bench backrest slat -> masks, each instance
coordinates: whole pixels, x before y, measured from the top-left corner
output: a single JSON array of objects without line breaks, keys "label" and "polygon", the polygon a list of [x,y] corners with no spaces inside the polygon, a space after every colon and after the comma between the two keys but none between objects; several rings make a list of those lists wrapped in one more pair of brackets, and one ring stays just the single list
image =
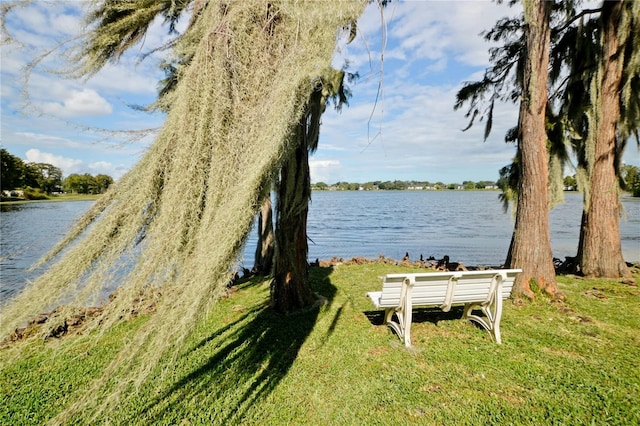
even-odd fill
[{"label": "bench backrest slat", "polygon": [[494,277],[498,274],[503,276],[501,291],[501,295],[503,299],[509,298],[515,277],[520,270],[488,270],[482,271],[446,272],[426,273],[387,274],[384,278],[382,292],[380,299],[380,307],[394,307],[399,306],[402,295],[402,289],[405,282],[413,284],[411,300],[413,306],[441,306],[445,301],[450,280],[455,280],[455,286],[450,304],[462,304],[474,302],[481,302],[488,299]]}]

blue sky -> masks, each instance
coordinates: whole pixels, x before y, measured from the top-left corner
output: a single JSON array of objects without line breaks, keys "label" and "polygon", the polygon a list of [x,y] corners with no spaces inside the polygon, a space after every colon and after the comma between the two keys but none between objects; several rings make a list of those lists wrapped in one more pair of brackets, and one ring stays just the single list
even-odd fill
[{"label": "blue sky", "polygon": [[[491,27],[500,17],[517,15],[520,10],[484,0],[466,1],[415,1],[393,2],[382,12],[374,5],[369,6],[358,23],[359,31],[355,41],[337,52],[333,65],[340,67],[348,60],[350,71],[359,73],[361,79],[350,85],[354,96],[340,114],[329,107],[323,118],[319,148],[311,158],[312,180],[333,183],[339,181],[362,182],[377,180],[422,180],[460,183],[465,180],[497,180],[499,169],[511,161],[516,148],[503,142],[505,131],[517,122],[517,105],[496,106],[492,135],[483,142],[483,122],[462,133],[467,123],[463,110],[453,111],[455,95],[464,82],[479,79],[488,63],[488,45],[479,34]],[[140,56],[167,40],[167,28],[157,22],[148,33],[143,44],[130,50],[118,64],[110,65],[87,81],[66,79],[52,72],[68,65],[61,50],[54,51],[34,68],[25,87],[24,68],[39,53],[75,36],[81,29],[82,1],[35,1],[29,7],[15,9],[8,15],[7,28],[17,42],[1,45],[1,146],[26,161],[47,162],[60,167],[65,175],[73,173],[105,173],[118,178],[135,163],[153,140],[153,132],[131,133],[117,131],[153,129],[162,125],[163,115],[137,112],[128,105],[151,103],[155,98],[157,81],[164,76],[157,68],[162,54],[155,54],[140,63]],[[639,165],[640,159],[634,143],[630,143],[624,158],[625,163]],[[381,89],[377,104],[375,100],[379,85]]]}]

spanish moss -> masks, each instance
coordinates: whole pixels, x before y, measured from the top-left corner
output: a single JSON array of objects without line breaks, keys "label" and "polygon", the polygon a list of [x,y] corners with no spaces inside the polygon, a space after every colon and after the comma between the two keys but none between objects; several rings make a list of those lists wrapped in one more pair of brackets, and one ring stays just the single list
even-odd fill
[{"label": "spanish moss", "polygon": [[[199,2],[199,16],[176,43],[175,50],[194,54],[184,66],[166,120],[155,141],[141,160],[79,221],[77,226],[42,262],[55,262],[34,282],[2,308],[2,336],[44,311],[62,305],[66,307],[56,311],[49,325],[61,324],[71,310],[99,302],[116,281],[120,286],[101,314],[87,325],[91,329],[105,330],[132,314],[136,300],[153,298],[156,311],[84,396],[53,421],[64,423],[79,413],[94,412],[96,416],[114,407],[121,394],[141,385],[161,358],[175,357],[198,319],[206,316],[215,302],[224,295],[234,267],[258,210],[265,176],[272,176],[292,147],[288,141],[306,106],[316,77],[329,67],[340,31],[359,17],[365,2],[259,0],[230,2],[220,1]],[[90,73],[99,68],[105,54],[120,55],[114,43],[86,58],[85,72]],[[137,10],[137,17],[149,20],[149,15]],[[143,35],[130,34],[131,41]]]}]

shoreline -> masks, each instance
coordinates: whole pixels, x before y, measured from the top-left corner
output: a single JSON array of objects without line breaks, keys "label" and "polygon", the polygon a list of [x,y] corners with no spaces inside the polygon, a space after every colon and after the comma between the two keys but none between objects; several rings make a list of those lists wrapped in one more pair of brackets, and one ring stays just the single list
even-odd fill
[{"label": "shoreline", "polygon": [[[471,265],[467,266],[460,262],[450,261],[449,256],[445,256],[441,259],[436,259],[432,256],[427,259],[412,260],[406,256],[401,260],[389,258],[381,254],[377,259],[360,256],[353,257],[349,259],[334,257],[330,259],[322,260],[317,259],[313,262],[309,262],[309,266],[330,267],[344,265],[355,265],[385,263],[391,265],[399,266],[416,267],[428,269],[445,270],[451,271],[458,270],[474,270],[505,269],[505,264],[487,265]],[[567,257],[564,262],[558,258],[553,258],[556,268],[556,274],[560,275],[573,274],[565,270],[570,266],[575,257]],[[629,268],[640,270],[640,262],[632,262],[624,260]]]},{"label": "shoreline", "polygon": [[[392,266],[399,266],[421,268],[430,271],[465,271],[499,269],[505,269],[504,265],[497,266],[489,265],[466,266],[459,262],[451,262],[447,255],[442,259],[429,258],[412,261],[407,256],[401,260],[397,260],[380,254],[378,258],[354,257],[347,259],[335,257],[327,260],[317,260],[308,263],[309,267],[332,268],[343,266],[374,264],[386,264]],[[73,334],[80,334],[86,322],[99,316],[106,305],[78,308],[59,326],[49,330],[43,338],[59,338]],[[23,327],[19,327],[7,337],[0,341],[0,349],[35,335],[41,334],[50,317],[59,311],[63,307],[59,307],[51,311],[41,314]],[[130,313],[132,317],[153,312],[156,308],[155,302],[139,298],[135,302]],[[227,287],[231,293],[231,288],[259,276],[246,268],[242,268],[243,276],[238,274],[228,283]],[[626,262],[631,271],[632,275],[640,274],[640,262],[631,263]],[[585,278],[577,274],[560,271],[556,263],[556,275],[571,276],[578,278]],[[618,279],[622,285],[638,286],[634,283],[628,283],[623,280]],[[115,296],[116,290],[108,298],[107,305]],[[269,277],[265,275],[265,280]]]},{"label": "shoreline", "polygon": [[415,267],[428,269],[453,270],[474,270],[497,269],[504,268],[504,265],[484,265],[466,266],[461,262],[450,261],[449,255],[441,259],[436,259],[432,256],[426,259],[411,260],[408,254],[401,260],[389,258],[382,254],[375,258],[368,258],[361,256],[357,256],[346,260],[341,257],[339,258],[334,256],[330,259],[322,260],[317,259],[313,262],[309,262],[310,266],[331,267],[342,265],[348,265],[377,264],[382,263],[397,266]]},{"label": "shoreline", "polygon": [[80,195],[75,195],[53,196],[49,198],[39,200],[13,199],[5,201],[0,201],[0,205],[11,205],[30,204],[35,203],[58,202],[85,201],[94,201],[98,199],[101,194],[82,194]]}]

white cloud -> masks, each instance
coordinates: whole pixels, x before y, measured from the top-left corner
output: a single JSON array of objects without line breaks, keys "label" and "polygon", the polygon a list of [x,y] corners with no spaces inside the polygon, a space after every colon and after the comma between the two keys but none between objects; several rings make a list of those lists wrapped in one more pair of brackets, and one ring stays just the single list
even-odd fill
[{"label": "white cloud", "polygon": [[[67,56],[79,45],[77,37],[82,31],[82,20],[81,11],[87,2],[26,2],[17,6],[6,15],[8,32],[15,42],[2,46],[2,94],[5,99],[12,98],[12,108],[20,109],[27,107],[28,112],[66,118],[110,115],[114,110],[112,104],[117,97],[123,105],[152,103],[157,93],[156,84],[162,74],[158,66],[159,54],[154,54],[141,64],[137,64],[142,46],[134,47],[115,64],[110,64],[87,81],[71,80],[59,76],[76,65]],[[167,29],[159,18],[144,38],[147,50],[162,44],[167,40]],[[17,104],[25,77],[24,66],[36,59],[36,66],[29,71],[24,105]]]},{"label": "white cloud", "polygon": [[309,162],[311,178],[312,182],[325,182],[329,181],[334,182],[336,181],[332,175],[335,175],[336,170],[338,170],[340,166],[340,160],[313,160],[312,158]]},{"label": "white cloud", "polygon": [[317,168],[323,168],[340,165],[340,164],[339,160],[311,160],[310,163],[311,166]]},{"label": "white cloud", "polygon": [[97,161],[99,162],[90,163],[88,166],[90,169],[100,171],[113,169],[115,167],[110,162],[102,161]]},{"label": "white cloud", "polygon": [[37,2],[33,5],[29,5],[29,7],[23,7],[18,4],[15,8],[12,9],[10,14],[7,15],[10,23],[18,23],[21,25],[16,25],[18,32],[24,28],[28,29],[28,33],[33,34],[43,34],[43,30],[50,26],[46,14],[46,9],[40,8]]},{"label": "white cloud", "polygon": [[[52,134],[29,132],[15,132],[15,133],[4,136],[3,143],[6,141],[8,145],[17,146],[38,146],[40,149],[45,148],[48,150],[63,150],[67,151],[71,150],[75,153],[80,155],[81,151],[83,157],[103,158],[107,156],[120,155],[130,157],[138,157],[150,143],[146,139],[141,140],[137,143],[130,143],[124,142],[115,138],[108,140],[104,138],[96,139],[87,137],[87,135],[76,135],[78,139],[74,140]],[[55,130],[53,129],[42,129],[45,130]]]},{"label": "white cloud", "polygon": [[[360,96],[368,89],[355,86],[352,106],[338,114],[328,110],[324,117],[317,159],[340,158],[340,167],[331,171],[348,176],[346,180],[361,181],[404,179],[436,180],[488,180],[497,179],[499,169],[510,162],[514,152],[513,147],[506,145],[503,141],[505,131],[517,122],[517,106],[506,104],[495,105],[493,130],[488,142],[483,141],[484,122],[478,122],[467,132],[460,131],[468,124],[463,111],[453,112],[453,105],[459,85],[428,85],[389,76],[385,83],[385,94],[375,107],[371,95]],[[326,183],[333,183],[337,179],[327,178]],[[343,151],[333,150],[335,146],[343,147]]]},{"label": "white cloud", "polygon": [[117,180],[124,174],[128,171],[127,167],[120,165],[119,166],[107,161],[97,161],[99,162],[89,163],[88,165],[89,173],[93,175],[101,174],[105,174],[111,176],[115,180]]},{"label": "white cloud", "polygon": [[442,70],[442,61],[454,59],[465,65],[474,66],[486,66],[488,62],[488,49],[492,46],[478,35],[484,31],[491,29],[498,19],[507,16],[516,16],[522,10],[520,5],[511,8],[506,5],[487,1],[409,1],[391,3],[383,11],[384,19],[376,5],[372,3],[358,21],[359,36],[350,46],[342,47],[342,51],[335,63],[341,65],[341,58],[348,57],[352,68],[362,70],[369,68],[369,61],[372,60],[376,69],[380,56],[380,46],[383,35],[382,26],[383,18],[387,28],[387,46],[384,53],[385,60],[396,58],[410,63],[421,60],[440,61],[437,70]]},{"label": "white cloud", "polygon": [[74,36],[82,30],[82,24],[80,19],[78,19],[77,11],[73,14],[52,9],[49,18],[51,23],[51,27],[58,33],[67,36]]},{"label": "white cloud", "polygon": [[116,94],[147,94],[154,100],[157,93],[157,82],[162,76],[157,63],[152,61],[144,64],[136,64],[134,60],[130,59],[124,59],[116,64],[108,64],[98,73],[88,81],[87,85],[101,92]]},{"label": "white cloud", "polygon": [[[358,21],[358,37],[337,55],[334,64],[340,68],[348,57],[351,71],[359,71],[361,78],[351,86],[353,97],[340,115],[329,108],[323,117],[319,149],[311,160],[312,180],[325,182],[412,179],[440,181],[495,179],[499,168],[510,162],[515,148],[502,142],[505,131],[517,122],[517,105],[496,105],[492,135],[483,143],[484,122],[478,122],[467,132],[460,132],[468,123],[463,111],[453,111],[455,95],[462,82],[480,79],[487,64],[489,44],[477,34],[491,28],[499,18],[520,14],[521,6],[512,8],[489,1],[394,1],[383,11],[388,27],[388,42],[384,55],[384,63],[380,65],[381,25],[380,12],[373,2]],[[83,125],[114,129],[157,127],[164,117],[134,113],[126,105],[153,101],[161,73],[155,66],[164,53],[156,52],[140,64],[141,55],[163,44],[169,37],[161,19],[154,22],[141,44],[132,48],[115,64],[110,64],[86,82],[66,80],[47,72],[47,68],[60,69],[62,56],[57,52],[49,56],[31,75],[29,93],[32,103],[59,118],[40,114],[36,119],[19,114],[21,67],[44,49],[75,34],[79,27],[78,2],[36,1],[34,14],[27,8],[8,14],[8,29],[27,47],[2,46],[2,121],[3,145],[18,151],[33,147],[42,157],[48,152],[56,152],[60,165],[69,162],[65,173],[105,173],[117,178],[123,174],[140,155],[153,136],[129,145],[122,135],[91,132]],[[374,105],[382,65],[384,69],[381,96]],[[637,152],[630,147],[625,155],[637,163]],[[115,143],[122,143],[120,149],[112,148]]]},{"label": "white cloud", "polygon": [[41,134],[30,132],[17,132],[16,135],[24,137],[29,139],[32,141],[36,141],[39,143],[55,143],[57,144],[70,142],[65,139],[60,137],[55,136],[46,134]]},{"label": "white cloud", "polygon": [[76,159],[41,151],[35,147],[26,151],[26,161],[30,162],[51,164],[61,169],[65,177],[74,173],[80,173],[78,174],[88,173],[92,175],[103,174],[109,175],[116,180],[122,176],[129,168],[122,165],[116,165],[108,161],[101,161],[86,163],[82,160]]},{"label": "white cloud", "polygon": [[100,174],[104,174],[108,175],[117,180],[119,178],[127,171],[127,168],[123,166],[117,166],[110,162],[104,161],[100,161],[96,162],[90,163],[89,162],[88,167],[90,174],[95,175]]},{"label": "white cloud", "polygon": [[[19,48],[15,46],[7,45],[2,45],[2,73],[14,77],[19,75],[24,67],[25,64],[23,59],[15,52],[19,52]],[[3,88],[5,87],[5,84],[2,84]],[[13,85],[10,87],[14,89]]]},{"label": "white cloud", "polygon": [[80,25],[81,21],[78,16],[84,3],[78,1],[72,2],[68,1],[55,3],[50,1],[38,1],[36,2],[25,2],[16,6],[8,16],[10,21],[20,23],[19,28],[27,28],[29,32],[43,35],[51,39],[61,36],[66,37],[77,34],[81,27]]},{"label": "white cloud", "polygon": [[56,102],[45,102],[40,105],[43,112],[56,116],[61,117],[96,116],[112,114],[113,109],[109,102],[98,94],[95,90],[85,88],[80,91],[76,90],[72,90],[67,97],[62,103]]},{"label": "white cloud", "polygon": [[[328,110],[324,117],[317,159],[340,158],[339,173],[345,175],[347,180],[362,181],[383,179],[474,180],[497,178],[498,169],[511,162],[515,149],[503,142],[505,131],[517,123],[517,106],[510,104],[495,105],[492,133],[487,141],[483,140],[484,122],[478,121],[468,132],[460,132],[469,122],[464,116],[465,110],[454,111],[455,97],[463,81],[473,81],[482,77],[484,67],[488,65],[490,45],[478,34],[492,28],[499,18],[520,14],[520,6],[511,8],[488,1],[408,1],[391,3],[383,12],[388,28],[384,62],[380,66],[380,50],[382,34],[380,12],[375,5],[370,5],[358,22],[359,36],[353,43],[343,48],[334,61],[337,66],[348,60],[351,70],[358,70],[362,78],[352,86],[353,96],[348,107],[339,115]],[[375,101],[379,83],[382,90]],[[380,78],[379,71],[384,67],[384,72]]]},{"label": "white cloud", "polygon": [[82,165],[82,161],[57,155],[51,153],[43,152],[38,149],[32,148],[26,152],[26,162],[45,163],[51,164],[61,169],[65,175],[73,173]]}]

